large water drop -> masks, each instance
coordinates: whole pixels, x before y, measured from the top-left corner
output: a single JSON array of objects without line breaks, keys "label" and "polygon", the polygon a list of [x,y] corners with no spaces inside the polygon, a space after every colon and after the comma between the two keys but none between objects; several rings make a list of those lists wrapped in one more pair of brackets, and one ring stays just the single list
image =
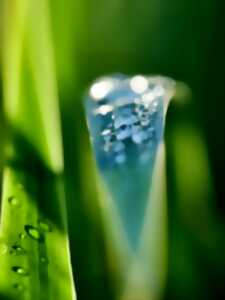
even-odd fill
[{"label": "large water drop", "polygon": [[20,266],[14,266],[11,268],[13,272],[17,273],[19,275],[23,276],[27,276],[28,274],[28,270]]},{"label": "large water drop", "polygon": [[44,236],[41,231],[37,228],[31,225],[25,225],[24,228],[29,237],[37,241],[42,242],[44,241]]},{"label": "large water drop", "polygon": [[[159,145],[162,141],[163,137],[165,114],[169,101],[174,91],[174,82],[168,78],[158,77],[147,77],[139,75],[131,78],[126,76],[100,78],[91,87],[86,100],[86,110],[91,139],[100,174],[105,182],[112,199],[116,207],[125,231],[132,247],[135,249],[139,241],[143,224],[149,194],[156,155]],[[104,110],[103,107],[110,107],[110,112]]]}]

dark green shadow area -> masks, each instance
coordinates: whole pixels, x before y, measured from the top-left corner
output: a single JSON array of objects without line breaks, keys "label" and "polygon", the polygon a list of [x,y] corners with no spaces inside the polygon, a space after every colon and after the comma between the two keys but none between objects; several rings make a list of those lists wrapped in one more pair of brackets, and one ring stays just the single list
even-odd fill
[{"label": "dark green shadow area", "polygon": [[30,201],[34,201],[37,203],[40,217],[48,221],[64,232],[66,227],[65,216],[65,210],[63,213],[62,208],[65,204],[64,186],[63,179],[63,174],[56,175],[46,167],[38,155],[35,149],[20,133],[13,129],[10,133],[11,149],[9,154],[6,158],[5,166],[9,166],[16,171],[20,175],[22,184],[29,197]]},{"label": "dark green shadow area", "polygon": [[0,299],[3,300],[16,300],[14,298],[1,294],[0,295]]},{"label": "dark green shadow area", "polygon": [[195,96],[193,100],[182,105],[178,103],[172,103],[169,109],[167,117],[166,136],[167,162],[168,209],[169,217],[169,251],[168,280],[164,299],[171,300],[181,299],[185,300],[192,299],[206,300],[215,299],[224,299],[225,258],[223,254],[225,250],[224,233],[224,227],[220,222],[217,215],[214,204],[214,192],[211,185],[206,185],[204,179],[206,174],[202,174],[202,183],[205,187],[200,191],[206,191],[202,194],[197,192],[199,187],[195,185],[196,189],[185,189],[181,195],[179,185],[181,178],[176,178],[178,154],[173,150],[176,150],[176,134],[183,130],[183,139],[186,145],[190,145],[188,152],[183,147],[184,153],[179,153],[179,160],[185,168],[181,170],[184,177],[184,182],[194,183],[196,176],[196,170],[207,171],[208,165],[204,168],[201,157],[197,161],[195,156],[199,153],[196,147],[196,137],[201,140],[199,142],[202,146],[202,137],[204,136],[200,125],[201,121],[198,116],[197,106]]}]

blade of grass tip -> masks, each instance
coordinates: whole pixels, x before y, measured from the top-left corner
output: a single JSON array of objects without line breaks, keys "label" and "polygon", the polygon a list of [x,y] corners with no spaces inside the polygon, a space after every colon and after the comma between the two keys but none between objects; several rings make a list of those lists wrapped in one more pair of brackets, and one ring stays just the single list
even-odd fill
[{"label": "blade of grass tip", "polygon": [[[9,142],[11,151],[8,155],[10,159],[5,168],[3,182],[3,189],[0,233],[1,245],[0,260],[1,264],[0,281],[0,294],[11,299],[38,299],[65,299],[72,300],[76,299],[70,261],[65,203],[62,179],[53,174],[61,173],[63,169],[63,163],[56,83],[51,44],[51,40],[46,1],[34,2],[36,1],[4,1],[4,8],[5,23],[4,28],[3,72],[5,115],[13,134]],[[41,72],[45,73],[41,79]]]},{"label": "blade of grass tip", "polygon": [[168,104],[174,92],[174,81],[161,77],[151,77],[137,76],[130,78],[123,76],[101,78],[92,85],[86,104],[89,129],[97,164],[97,178],[99,190],[99,196],[101,204],[110,263],[118,273],[115,277],[118,283],[120,278],[116,299],[159,299],[164,285],[166,269],[167,227],[165,171],[165,154],[163,140],[164,122]]}]

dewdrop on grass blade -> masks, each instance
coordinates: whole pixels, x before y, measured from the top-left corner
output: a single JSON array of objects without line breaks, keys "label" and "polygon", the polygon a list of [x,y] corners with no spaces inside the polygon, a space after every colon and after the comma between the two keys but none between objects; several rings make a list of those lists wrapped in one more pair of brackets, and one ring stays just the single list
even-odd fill
[{"label": "dewdrop on grass blade", "polygon": [[121,219],[123,227],[132,248],[134,249],[138,247],[141,230],[142,230],[152,173],[155,158],[159,144],[162,142],[163,136],[165,114],[170,99],[174,92],[174,88],[175,82],[169,78],[159,77],[147,77],[140,75],[132,77],[105,77],[96,81],[91,87],[86,103],[87,117],[95,155],[99,171],[112,197]]},{"label": "dewdrop on grass blade", "polygon": [[170,99],[175,95],[175,82],[169,78],[158,76],[146,76],[138,75],[133,77],[123,76],[111,76],[98,79],[90,88],[85,104],[88,126],[97,168],[97,181],[105,231],[105,238],[109,255],[110,262],[115,270],[115,258],[120,284],[118,288],[120,292],[116,298],[120,300],[131,299],[156,299],[162,290],[165,276],[166,254],[166,231],[165,170],[164,131],[165,117]]}]

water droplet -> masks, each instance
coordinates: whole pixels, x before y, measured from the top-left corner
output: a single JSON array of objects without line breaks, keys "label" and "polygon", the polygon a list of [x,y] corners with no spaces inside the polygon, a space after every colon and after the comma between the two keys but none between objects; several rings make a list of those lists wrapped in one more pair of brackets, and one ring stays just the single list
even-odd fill
[{"label": "water droplet", "polygon": [[138,76],[133,77],[130,82],[131,89],[136,93],[141,94],[145,92],[148,88],[148,82],[147,78],[143,77],[145,76],[138,75]]},{"label": "water droplet", "polygon": [[125,125],[129,125],[133,124],[138,121],[137,115],[136,117],[134,114],[130,114],[129,116],[125,115],[122,115],[115,118],[115,120],[114,125],[115,129],[119,129],[121,126]]},{"label": "water droplet", "polygon": [[104,130],[103,130],[101,134],[103,135],[101,136],[107,136],[111,134],[111,130],[110,129],[106,129]]},{"label": "water droplet", "polygon": [[145,140],[149,137],[148,136],[146,132],[145,131],[141,131],[137,133],[132,135],[132,139],[134,143],[139,144],[140,144]]},{"label": "water droplet", "polygon": [[125,154],[120,154],[115,157],[115,162],[118,164],[122,164],[126,161],[126,157]]},{"label": "water droplet", "polygon": [[27,276],[28,275],[28,271],[24,268],[20,266],[13,266],[11,269],[11,270],[19,275],[23,276]]},{"label": "water droplet", "polygon": [[132,133],[132,134],[137,133],[140,131],[141,131],[142,127],[138,125],[134,125],[131,127]]},{"label": "water droplet", "polygon": [[115,141],[116,139],[116,137],[112,131],[110,135],[107,135],[103,136],[103,138],[106,144],[107,143],[111,143]]},{"label": "water droplet", "polygon": [[19,201],[16,197],[12,196],[11,195],[8,199],[8,201],[10,204],[15,206],[18,205]]},{"label": "water droplet", "polygon": [[23,285],[18,283],[14,283],[13,286],[14,289],[18,292],[22,292],[24,290],[24,286]]},{"label": "water droplet", "polygon": [[112,150],[115,152],[119,152],[125,149],[125,146],[123,142],[118,141],[116,142],[112,145]]},{"label": "water droplet", "polygon": [[103,148],[105,152],[109,152],[112,146],[112,143],[108,142],[106,143],[105,144]]},{"label": "water droplet", "polygon": [[130,137],[131,133],[131,131],[130,127],[126,126],[127,125],[123,125],[117,130],[116,135],[117,139],[120,140],[124,140],[129,137]]},{"label": "water droplet", "polygon": [[107,95],[113,87],[113,84],[111,80],[106,78],[106,79],[99,81],[93,84],[90,91],[90,96],[97,101],[101,100],[107,96]]},{"label": "water droplet", "polygon": [[5,254],[8,252],[8,247],[6,243],[2,241],[0,241],[0,254],[4,255]]},{"label": "water droplet", "polygon": [[51,230],[51,229],[50,225],[46,222],[39,220],[38,223],[40,230],[44,232],[50,232]]},{"label": "water droplet", "polygon": [[22,255],[26,253],[26,251],[22,246],[18,245],[13,245],[12,248],[13,251],[11,252],[15,255]]},{"label": "water droplet", "polygon": [[112,112],[113,110],[113,106],[109,105],[103,105],[101,106],[93,112],[95,113],[93,114],[97,115],[99,114],[104,116]]},{"label": "water droplet", "polygon": [[150,122],[149,118],[145,118],[141,120],[141,125],[143,126],[147,126],[151,123]]},{"label": "water droplet", "polygon": [[24,233],[20,233],[19,236],[19,237],[21,240],[25,239],[26,235]]},{"label": "water droplet", "polygon": [[43,257],[40,258],[40,260],[41,264],[45,265],[49,264],[49,262],[48,258],[43,256]]},{"label": "water droplet", "polygon": [[25,225],[24,228],[29,237],[30,237],[35,240],[41,242],[45,241],[44,240],[44,237],[42,233],[35,227],[31,225]]}]

